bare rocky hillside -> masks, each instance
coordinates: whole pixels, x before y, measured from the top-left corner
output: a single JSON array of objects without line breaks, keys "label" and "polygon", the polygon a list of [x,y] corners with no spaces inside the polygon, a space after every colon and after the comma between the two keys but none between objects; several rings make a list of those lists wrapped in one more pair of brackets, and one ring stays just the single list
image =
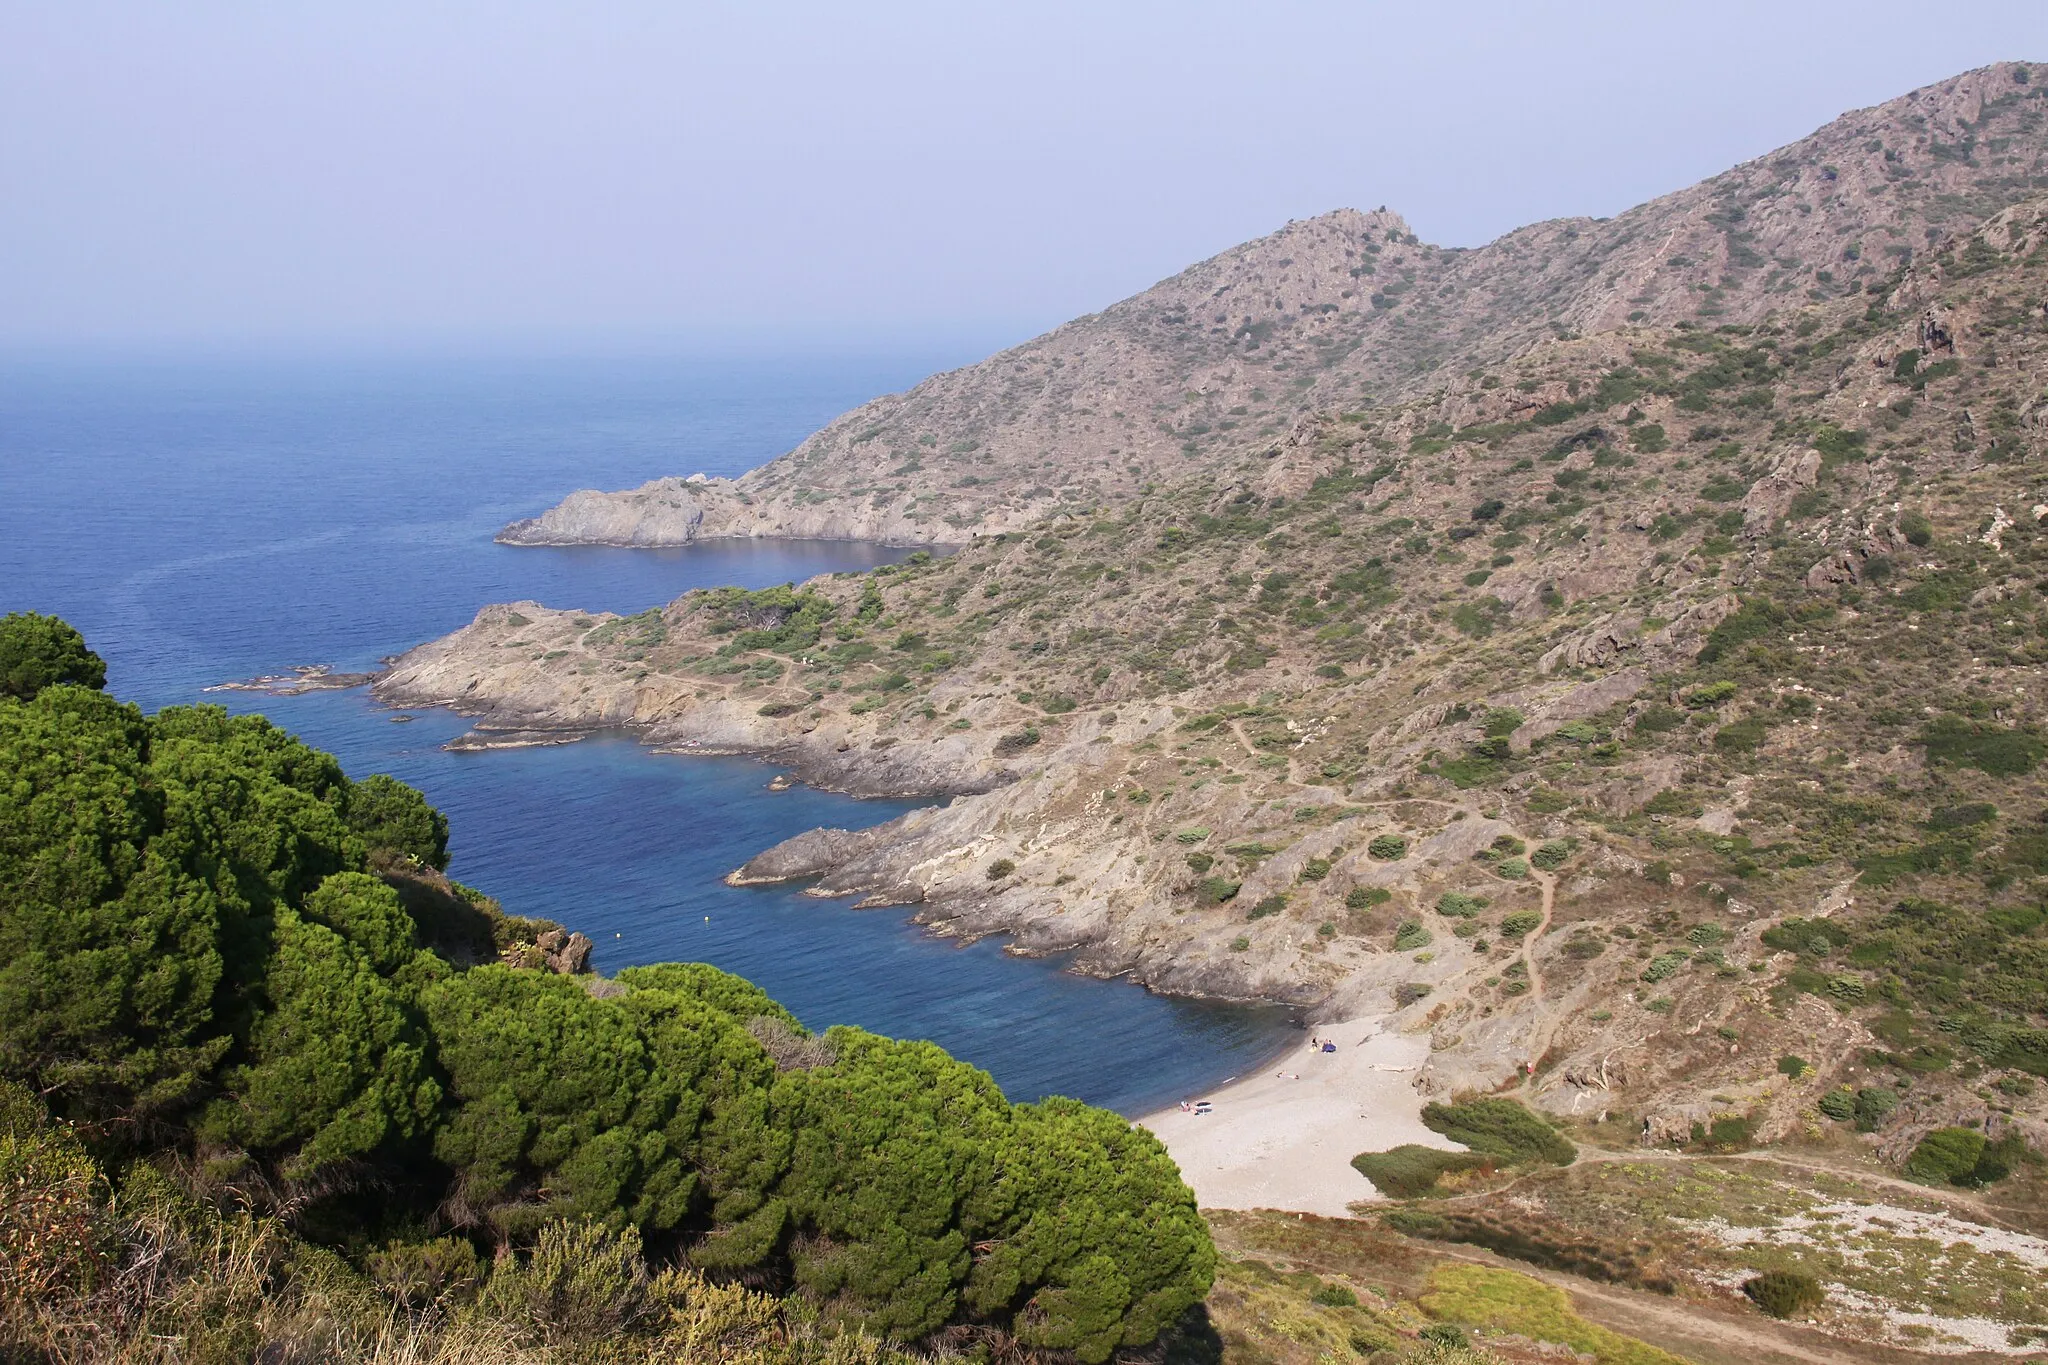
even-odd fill
[{"label": "bare rocky hillside", "polygon": [[[2003,63],[1968,73],[1870,109],[1848,114],[1803,140],[1609,220],[1564,219],[1529,226],[1473,251],[1422,244],[1396,213],[1343,210],[1287,227],[1199,264],[1141,294],[1001,354],[847,413],[790,453],[736,481],[665,479],[626,493],[577,493],[539,518],[508,526],[500,538],[515,543],[681,544],[701,537],[789,536],[948,543],[1029,525],[1049,514],[1118,504],[1146,486],[1213,471],[1287,444],[1304,418],[1320,410],[1402,400],[1555,339],[1606,334],[1628,326],[1751,324],[1798,307],[1863,294],[1953,234],[1967,232],[2048,182],[2048,70]],[[1535,410],[1536,396],[1509,400],[1509,415]]]}]

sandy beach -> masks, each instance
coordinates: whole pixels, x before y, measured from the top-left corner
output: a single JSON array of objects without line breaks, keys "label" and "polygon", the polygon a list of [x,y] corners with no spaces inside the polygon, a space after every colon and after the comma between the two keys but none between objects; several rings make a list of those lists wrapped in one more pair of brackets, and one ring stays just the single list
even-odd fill
[{"label": "sandy beach", "polygon": [[1163,1141],[1204,1208],[1265,1208],[1344,1217],[1352,1203],[1381,1197],[1348,1163],[1355,1154],[1412,1143],[1458,1151],[1457,1146],[1424,1127],[1418,1118],[1422,1102],[1411,1086],[1428,1054],[1427,1038],[1386,1034],[1375,1017],[1317,1026],[1308,1032],[1338,1044],[1335,1053],[1311,1052],[1308,1039],[1258,1073],[1188,1100],[1208,1100],[1214,1111],[1198,1116],[1173,1107],[1138,1120]]}]

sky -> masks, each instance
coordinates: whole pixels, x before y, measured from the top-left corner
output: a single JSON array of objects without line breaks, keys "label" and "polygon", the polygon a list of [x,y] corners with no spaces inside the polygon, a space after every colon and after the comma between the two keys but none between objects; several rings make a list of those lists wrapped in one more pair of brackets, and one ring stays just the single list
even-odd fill
[{"label": "sky", "polygon": [[2048,60],[2048,4],[2033,0],[1928,7],[1923,0],[1721,0],[1708,4],[1366,2],[984,3],[611,0],[605,4],[355,0],[348,4],[0,0],[0,342],[864,335],[975,331],[1011,341],[1110,303],[1236,243],[1338,206],[1397,208],[1427,241],[1472,246],[1546,216],[1609,215],[1798,138],[1839,114],[1998,59]]}]

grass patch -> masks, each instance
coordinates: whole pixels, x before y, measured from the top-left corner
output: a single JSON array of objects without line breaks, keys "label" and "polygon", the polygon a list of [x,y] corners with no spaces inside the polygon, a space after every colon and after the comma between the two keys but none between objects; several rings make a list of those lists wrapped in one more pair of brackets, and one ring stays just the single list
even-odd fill
[{"label": "grass patch", "polygon": [[1419,1304],[1437,1320],[1560,1344],[1603,1365],[1686,1365],[1682,1358],[1584,1319],[1574,1311],[1567,1293],[1518,1273],[1487,1267],[1447,1263],[1434,1268]]}]

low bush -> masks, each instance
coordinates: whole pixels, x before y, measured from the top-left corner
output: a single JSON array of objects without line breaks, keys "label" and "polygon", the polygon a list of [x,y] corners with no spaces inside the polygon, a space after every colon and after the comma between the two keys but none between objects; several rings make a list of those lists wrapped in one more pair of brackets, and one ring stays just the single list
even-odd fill
[{"label": "low bush", "polygon": [[1386,1152],[1363,1153],[1353,1158],[1351,1164],[1385,1196],[1399,1199],[1420,1198],[1436,1190],[1440,1177],[1447,1173],[1491,1168],[1495,1163],[1492,1158],[1482,1154],[1452,1152],[1413,1144],[1404,1144]]},{"label": "low bush", "polygon": [[2010,1175],[2015,1162],[2024,1158],[2027,1149],[2017,1133],[2010,1133],[1998,1142],[1989,1142],[1981,1131],[1964,1127],[1946,1127],[1934,1129],[1922,1138],[1904,1164],[1903,1171],[1910,1178],[1927,1184],[1947,1184],[1973,1188],[1987,1185]]},{"label": "low bush", "polygon": [[1890,1089],[1875,1087],[1866,1087],[1856,1091],[1853,1110],[1857,1129],[1864,1132],[1874,1132],[1898,1105],[1898,1094]]},{"label": "low bush", "polygon": [[1470,919],[1475,917],[1490,904],[1487,898],[1454,891],[1443,893],[1434,905],[1440,915],[1451,918]]},{"label": "low bush", "polygon": [[1492,1156],[1511,1164],[1539,1161],[1561,1166],[1572,1164],[1577,1155],[1576,1147],[1552,1126],[1513,1100],[1489,1097],[1448,1104],[1432,1102],[1421,1112],[1424,1125],[1478,1153]]},{"label": "low bush", "polygon": [[2026,731],[1970,722],[1954,716],[1942,716],[1929,723],[1919,736],[1930,761],[1974,768],[1994,776],[2022,776],[2032,771],[2048,750],[2041,739]]},{"label": "low bush", "polygon": [[1409,920],[1403,922],[1398,926],[1393,942],[1394,951],[1411,951],[1425,947],[1432,942],[1432,934],[1419,921]]},{"label": "low bush", "polygon": [[1394,861],[1404,857],[1408,847],[1407,840],[1402,836],[1391,834],[1381,834],[1373,838],[1369,843],[1367,851],[1371,858],[1380,861]]},{"label": "low bush", "polygon": [[1039,744],[1041,737],[1039,730],[1028,726],[1020,731],[1005,735],[998,739],[994,747],[995,754],[1000,757],[1013,756]]},{"label": "low bush", "polygon": [[1825,1292],[1817,1279],[1809,1273],[1789,1270],[1774,1270],[1754,1276],[1743,1283],[1742,1290],[1762,1311],[1775,1318],[1789,1318],[1818,1309],[1825,1301]]}]

